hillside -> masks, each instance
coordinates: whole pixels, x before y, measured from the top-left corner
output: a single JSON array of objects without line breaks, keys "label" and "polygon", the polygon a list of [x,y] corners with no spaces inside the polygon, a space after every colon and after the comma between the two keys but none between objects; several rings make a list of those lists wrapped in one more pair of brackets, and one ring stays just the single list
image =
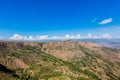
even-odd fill
[{"label": "hillside", "polygon": [[97,44],[88,42],[75,42],[71,41],[57,42],[42,42],[44,43],[36,42],[10,42],[0,41],[0,79],[3,80],[18,80],[16,79],[23,80],[119,80],[120,78],[120,50],[103,47]]}]

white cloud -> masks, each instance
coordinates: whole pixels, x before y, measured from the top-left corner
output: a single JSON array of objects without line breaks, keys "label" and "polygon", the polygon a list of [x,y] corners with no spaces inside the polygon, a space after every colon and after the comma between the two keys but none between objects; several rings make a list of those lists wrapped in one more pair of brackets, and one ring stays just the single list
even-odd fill
[{"label": "white cloud", "polygon": [[88,38],[92,38],[92,36],[89,32],[88,37]]},{"label": "white cloud", "polygon": [[48,36],[47,35],[43,36],[39,36],[39,35],[35,37],[33,36],[24,36],[17,34],[15,34],[11,37],[9,38],[12,40],[44,40],[48,38]]},{"label": "white cloud", "polygon": [[45,36],[37,36],[36,38],[37,40],[41,40],[48,39],[48,35],[43,35]]},{"label": "white cloud", "polygon": [[4,38],[0,36],[1,41],[2,39]]},{"label": "white cloud", "polygon": [[75,35],[71,35],[67,34],[62,38],[65,39],[80,39],[81,38],[80,34]]},{"label": "white cloud", "polygon": [[113,38],[108,34],[103,34],[101,38]]},{"label": "white cloud", "polygon": [[97,35],[99,36],[93,35],[89,33],[87,37],[86,38],[98,39],[105,38],[103,39],[108,39],[112,38],[109,34]]},{"label": "white cloud", "polygon": [[[24,38],[24,37],[18,34],[14,34],[11,38],[10,36],[10,39],[15,40],[23,40]],[[26,36],[25,37],[26,39]]]},{"label": "white cloud", "polygon": [[98,23],[100,24],[104,24],[111,23],[112,22],[112,18],[107,18],[109,19],[105,19],[102,21]]},{"label": "white cloud", "polygon": [[97,19],[98,18],[94,18],[91,22],[95,22]]},{"label": "white cloud", "polygon": [[24,36],[17,34],[15,34],[11,37],[8,39],[15,40],[62,40],[75,39],[83,39],[88,38],[93,39],[104,38],[108,39],[112,37],[108,34],[104,34],[100,36],[95,36],[89,33],[87,36],[80,36],[80,34],[74,35],[67,34],[64,36],[54,36],[50,37],[47,35],[46,35],[38,36],[40,35],[36,36]]}]

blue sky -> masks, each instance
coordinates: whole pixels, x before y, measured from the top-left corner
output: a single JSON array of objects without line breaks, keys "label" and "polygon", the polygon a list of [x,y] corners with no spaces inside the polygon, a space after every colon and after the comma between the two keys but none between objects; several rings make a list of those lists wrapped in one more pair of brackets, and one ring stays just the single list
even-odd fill
[{"label": "blue sky", "polygon": [[120,37],[119,35],[120,33],[120,4],[119,6],[120,0],[0,0],[0,38],[8,39],[16,34],[18,34],[22,36],[35,36],[39,35],[44,36],[44,35],[51,36],[63,36],[69,34],[69,36],[72,35],[76,36],[74,35],[80,34],[80,36],[84,36],[88,35],[88,34],[97,36],[101,35],[108,34],[114,38],[115,37]]}]

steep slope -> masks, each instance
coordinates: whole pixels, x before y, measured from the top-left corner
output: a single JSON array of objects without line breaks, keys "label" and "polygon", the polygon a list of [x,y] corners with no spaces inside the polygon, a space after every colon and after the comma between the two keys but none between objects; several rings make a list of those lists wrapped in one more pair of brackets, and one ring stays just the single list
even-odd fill
[{"label": "steep slope", "polygon": [[120,50],[116,49],[107,48],[105,47],[101,47],[100,45],[93,43],[87,42],[89,43],[85,42],[78,42],[66,41],[64,42],[55,42],[57,43],[53,42],[45,43],[44,45],[45,51],[46,53],[51,54],[56,57],[69,62],[73,64],[83,70],[86,70],[92,72],[99,77],[99,78],[104,80],[109,79],[114,80],[118,80],[120,76]]},{"label": "steep slope", "polygon": [[[120,50],[107,48],[104,48],[94,43],[84,43],[78,42],[66,41],[64,42],[47,42],[43,43],[35,42],[0,42],[0,63],[2,67],[0,67],[0,79],[7,80],[5,79],[14,80],[18,79],[25,80],[71,80],[119,80],[120,78]],[[5,71],[2,71],[3,69],[4,66]]]}]

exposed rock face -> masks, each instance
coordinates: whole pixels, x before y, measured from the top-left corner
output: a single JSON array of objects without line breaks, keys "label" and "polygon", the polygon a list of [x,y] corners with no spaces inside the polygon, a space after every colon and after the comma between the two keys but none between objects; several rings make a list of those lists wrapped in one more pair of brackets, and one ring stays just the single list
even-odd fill
[{"label": "exposed rock face", "polygon": [[20,68],[27,68],[28,66],[21,60],[17,58],[14,59],[12,64],[14,64],[14,67],[15,69]]},{"label": "exposed rock face", "polygon": [[24,42],[23,45],[26,46],[39,47],[41,48],[42,47],[42,43],[38,42]]},{"label": "exposed rock face", "polygon": [[99,45],[94,43],[86,42],[87,43],[83,42],[77,42],[69,41],[66,41],[62,42],[49,42],[43,43],[42,49],[47,53],[51,54],[58,58],[66,60],[70,59],[77,56],[83,56],[85,55],[81,52],[80,47],[85,47],[91,49],[96,49],[98,47],[102,47]]},{"label": "exposed rock face", "polygon": [[0,42],[0,47],[6,47],[7,45],[7,43]]},{"label": "exposed rock face", "polygon": [[21,47],[26,46],[39,47],[41,48],[42,47],[42,43],[38,42],[5,42],[1,41],[0,43],[0,47]]},{"label": "exposed rock face", "polygon": [[75,42],[71,41],[57,42],[42,42],[44,43],[40,42],[5,42],[1,41],[0,43],[0,47],[8,47],[6,46],[12,47],[16,47],[29,46],[43,48],[47,48],[59,46],[64,47],[62,46],[69,48],[67,47],[72,48],[76,48],[80,46],[89,47],[100,47],[100,45],[94,43],[86,42]]}]

